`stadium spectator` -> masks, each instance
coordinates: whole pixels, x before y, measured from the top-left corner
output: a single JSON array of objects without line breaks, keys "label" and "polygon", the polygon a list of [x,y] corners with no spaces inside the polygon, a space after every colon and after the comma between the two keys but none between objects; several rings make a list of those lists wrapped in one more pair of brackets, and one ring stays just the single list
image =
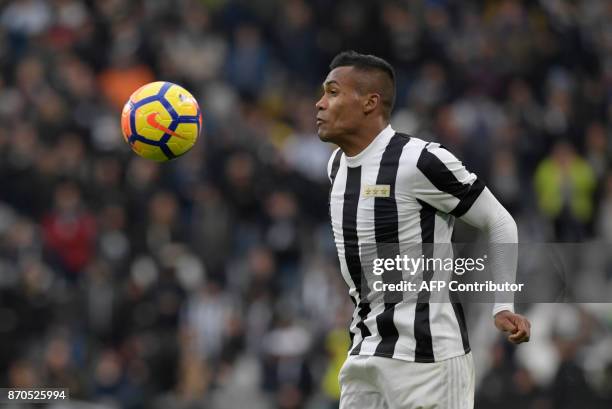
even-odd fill
[{"label": "stadium spectator", "polygon": [[540,208],[544,215],[550,218],[553,223],[555,232],[555,239],[562,241],[575,242],[580,241],[587,237],[587,226],[593,216],[594,206],[593,197],[596,186],[595,174],[586,160],[579,156],[568,142],[561,141],[554,146],[550,156],[546,158],[539,164],[534,176],[534,184]]}]

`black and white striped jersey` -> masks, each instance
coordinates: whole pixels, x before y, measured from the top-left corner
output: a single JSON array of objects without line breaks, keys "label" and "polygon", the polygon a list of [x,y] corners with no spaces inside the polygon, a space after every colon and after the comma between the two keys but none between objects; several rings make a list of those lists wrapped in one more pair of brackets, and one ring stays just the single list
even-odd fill
[{"label": "black and white striped jersey", "polygon": [[[429,303],[427,297],[420,294],[417,302],[411,301],[368,303],[360,283],[363,278],[362,261],[367,245],[410,243],[450,243],[453,230],[454,219],[465,214],[485,189],[484,184],[472,173],[468,172],[456,157],[437,143],[429,143],[417,138],[395,132],[389,125],[358,155],[348,158],[339,148],[332,154],[328,166],[328,173],[332,185],[330,193],[330,215],[343,278],[349,287],[349,294],[355,306],[350,329],[352,343],[349,353],[353,355],[374,355],[419,362],[434,362],[466,354],[470,349],[463,310],[459,303]],[[430,279],[425,271],[423,280]]]}]

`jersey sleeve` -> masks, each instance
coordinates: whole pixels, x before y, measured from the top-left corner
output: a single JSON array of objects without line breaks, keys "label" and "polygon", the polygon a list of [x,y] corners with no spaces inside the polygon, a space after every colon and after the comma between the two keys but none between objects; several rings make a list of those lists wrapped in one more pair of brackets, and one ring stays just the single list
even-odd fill
[{"label": "jersey sleeve", "polygon": [[[489,242],[489,262],[491,267],[492,277],[496,283],[515,283],[518,258],[518,234],[516,222],[510,214],[486,187],[473,205],[461,218],[461,220],[487,233]],[[493,310],[493,316],[504,310],[514,312],[514,296],[510,293],[504,292],[495,295],[495,302]]]},{"label": "jersey sleeve", "polygon": [[436,143],[428,143],[421,152],[417,161],[417,167],[412,183],[412,188],[416,198],[445,213],[460,217],[466,213],[484,190],[485,184],[465,168],[461,161],[441,145]]}]

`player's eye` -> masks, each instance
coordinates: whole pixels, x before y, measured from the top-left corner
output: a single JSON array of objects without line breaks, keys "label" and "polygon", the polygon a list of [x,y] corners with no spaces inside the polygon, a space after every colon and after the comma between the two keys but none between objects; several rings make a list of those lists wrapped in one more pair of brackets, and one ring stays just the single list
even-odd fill
[{"label": "player's eye", "polygon": [[327,91],[328,93],[329,94],[333,96],[336,96],[338,93],[339,92],[335,89],[331,89]]}]

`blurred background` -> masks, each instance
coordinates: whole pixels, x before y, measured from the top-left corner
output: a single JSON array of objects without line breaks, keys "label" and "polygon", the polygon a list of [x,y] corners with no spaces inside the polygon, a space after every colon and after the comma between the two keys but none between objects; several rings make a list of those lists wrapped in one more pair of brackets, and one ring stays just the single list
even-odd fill
[{"label": "blurred background", "polygon": [[[101,408],[336,409],[339,392],[336,377],[348,347],[347,323],[353,309],[341,280],[327,213],[327,161],[333,148],[318,141],[314,126],[314,109],[329,62],[337,52],[348,49],[380,55],[395,65],[398,78],[394,128],[424,139],[441,141],[479,175],[517,219],[522,242],[612,242],[612,2],[601,0],[379,1],[271,0],[0,0],[0,387],[69,387],[72,403],[52,407]],[[533,322],[534,332],[530,344],[515,349],[493,327],[489,305],[468,305],[468,324],[477,366],[476,408],[612,408],[612,306],[605,304],[575,305],[520,305]],[[120,134],[119,117],[123,103],[138,86],[158,79],[185,85],[201,103],[205,131],[190,154],[162,166],[133,155]],[[472,241],[476,232],[458,224],[456,240]],[[612,283],[611,266],[605,276]]]}]

